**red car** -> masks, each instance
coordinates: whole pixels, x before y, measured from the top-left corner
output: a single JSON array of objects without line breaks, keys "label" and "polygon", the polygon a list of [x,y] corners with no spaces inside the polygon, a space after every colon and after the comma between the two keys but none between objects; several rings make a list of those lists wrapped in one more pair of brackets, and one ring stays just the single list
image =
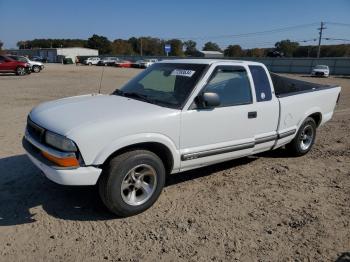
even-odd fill
[{"label": "red car", "polygon": [[32,73],[31,72],[31,68],[29,64],[29,63],[18,61],[15,60],[9,57],[0,55],[0,73],[14,73],[18,75],[23,75]]},{"label": "red car", "polygon": [[120,60],[115,62],[115,66],[118,67],[128,68],[132,67],[132,62],[130,61],[124,60]]}]

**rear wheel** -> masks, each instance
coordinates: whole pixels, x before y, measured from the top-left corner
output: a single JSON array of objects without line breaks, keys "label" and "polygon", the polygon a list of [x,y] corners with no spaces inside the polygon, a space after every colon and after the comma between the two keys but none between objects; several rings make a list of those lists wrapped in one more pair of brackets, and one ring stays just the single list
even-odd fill
[{"label": "rear wheel", "polygon": [[16,68],[16,74],[20,76],[22,76],[26,74],[26,69],[23,67],[20,66]]},{"label": "rear wheel", "polygon": [[293,155],[298,156],[302,156],[308,153],[311,149],[314,143],[316,136],[316,127],[317,127],[316,123],[314,119],[310,117],[308,117],[301,126],[298,131],[295,137],[287,146],[287,148]]},{"label": "rear wheel", "polygon": [[134,150],[120,155],[112,159],[104,171],[99,182],[99,192],[102,200],[109,210],[119,216],[124,217],[131,216],[142,212],[151,207],[158,198],[161,192],[165,182],[165,168],[160,158],[152,152],[144,150]]},{"label": "rear wheel", "polygon": [[38,73],[41,71],[40,67],[36,65],[35,64],[32,68],[33,72]]}]

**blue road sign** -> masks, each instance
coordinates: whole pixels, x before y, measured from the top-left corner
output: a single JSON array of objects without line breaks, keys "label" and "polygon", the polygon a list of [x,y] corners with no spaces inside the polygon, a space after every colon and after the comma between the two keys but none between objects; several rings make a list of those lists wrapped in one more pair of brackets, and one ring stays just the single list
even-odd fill
[{"label": "blue road sign", "polygon": [[164,48],[165,52],[166,54],[167,52],[167,54],[171,52],[171,45],[169,44],[165,44]]}]

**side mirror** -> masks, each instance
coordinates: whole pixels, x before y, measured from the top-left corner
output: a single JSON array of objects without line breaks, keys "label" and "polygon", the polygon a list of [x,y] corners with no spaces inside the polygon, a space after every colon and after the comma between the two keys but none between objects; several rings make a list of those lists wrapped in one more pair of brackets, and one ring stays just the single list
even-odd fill
[{"label": "side mirror", "polygon": [[221,102],[220,103],[220,98],[217,93],[211,92],[207,92],[202,94],[200,99],[202,107],[203,108],[213,108],[219,106]]}]

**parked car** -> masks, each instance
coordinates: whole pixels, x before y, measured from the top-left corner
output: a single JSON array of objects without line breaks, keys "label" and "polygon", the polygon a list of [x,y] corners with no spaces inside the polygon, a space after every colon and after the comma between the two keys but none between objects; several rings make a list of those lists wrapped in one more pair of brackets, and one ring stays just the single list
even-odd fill
[{"label": "parked car", "polygon": [[115,62],[120,61],[119,58],[113,57],[104,57],[106,58],[101,58],[100,62],[99,60],[97,64],[97,65],[102,66],[114,66],[115,64]]},{"label": "parked car", "polygon": [[132,67],[135,68],[140,68],[140,63],[144,60],[136,60],[138,61],[134,61],[132,64]]},{"label": "parked car", "polygon": [[47,62],[47,58],[46,58],[39,56],[34,56],[30,58],[32,59],[30,60],[35,61],[45,63]]},{"label": "parked car", "polygon": [[9,55],[7,56],[17,61],[28,63],[30,65],[32,73],[33,72],[38,73],[42,70],[44,69],[44,64],[41,62],[31,60],[28,58],[23,56]]},{"label": "parked car", "polygon": [[292,155],[299,156],[307,154],[313,146],[318,128],[331,119],[342,87],[315,84],[271,74],[262,63],[242,61],[229,61],[202,59],[162,61],[143,71],[121,88],[108,95],[82,95],[45,103],[38,106],[29,113],[23,144],[32,162],[51,180],[57,183],[67,185],[98,185],[100,195],[104,203],[111,211],[120,216],[128,216],[137,214],[152,206],[162,191],[167,175],[201,167],[286,146]]},{"label": "parked car", "polygon": [[90,57],[86,59],[86,61],[85,59],[83,63],[86,65],[91,65],[89,66],[93,65],[97,65],[97,64],[101,59],[98,57]]},{"label": "parked car", "polygon": [[284,57],[284,53],[282,52],[281,52],[274,50],[275,51],[270,51],[267,53],[267,57]]},{"label": "parked car", "polygon": [[139,67],[142,68],[146,68],[159,61],[157,60],[159,59],[143,59],[145,60],[141,60],[139,63]]},{"label": "parked car", "polygon": [[74,63],[72,58],[70,57],[64,57],[62,61],[64,65],[65,64],[73,64]]},{"label": "parked car", "polygon": [[30,74],[31,72],[31,68],[28,62],[17,61],[7,56],[0,55],[0,73],[14,73],[21,76],[26,74]]},{"label": "parked car", "polygon": [[120,60],[115,62],[115,66],[118,67],[128,68],[132,67],[132,62],[127,60]]},{"label": "parked car", "polygon": [[317,65],[312,69],[311,76],[318,76],[325,77],[329,77],[329,75],[330,71],[328,66],[326,65]]}]

